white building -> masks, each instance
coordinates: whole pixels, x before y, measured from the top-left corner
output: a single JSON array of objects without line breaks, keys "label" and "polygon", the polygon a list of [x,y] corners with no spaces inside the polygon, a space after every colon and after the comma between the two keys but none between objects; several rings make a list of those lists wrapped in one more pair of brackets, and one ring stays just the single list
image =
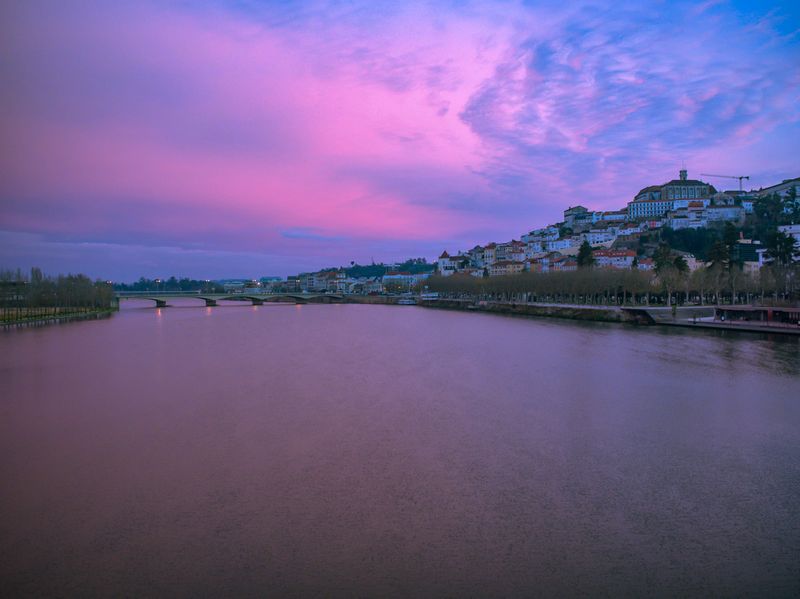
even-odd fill
[{"label": "white building", "polygon": [[442,276],[449,276],[458,271],[458,267],[461,263],[461,259],[458,257],[451,257],[446,250],[438,257],[437,266],[438,273]]},{"label": "white building", "polygon": [[628,204],[628,216],[629,220],[637,220],[663,216],[674,209],[674,201],[670,200],[653,200],[647,199],[645,200],[634,200]]},{"label": "white building", "polygon": [[617,237],[612,233],[605,230],[591,230],[583,234],[580,236],[591,245],[597,245],[612,241]]},{"label": "white building", "polygon": [[711,204],[711,198],[700,198],[698,199],[679,199],[673,201],[673,208],[674,210],[695,208],[700,209],[707,207]]},{"label": "white building", "polygon": [[484,266],[488,266],[494,263],[497,259],[497,244],[493,243],[488,243],[484,248],[484,256],[483,260],[484,262]]},{"label": "white building", "polygon": [[625,221],[627,218],[627,209],[616,211],[610,211],[602,212],[600,220],[605,221]]},{"label": "white building", "polygon": [[592,251],[596,266],[603,268],[626,269],[630,269],[636,256],[635,250],[623,250],[601,249]]},{"label": "white building", "polygon": [[546,252],[546,242],[538,241],[531,241],[526,244],[525,255],[526,258],[530,258],[535,256]]},{"label": "white building", "polygon": [[551,252],[564,250],[569,248],[573,246],[578,246],[581,242],[581,238],[566,237],[568,238],[559,239],[552,241],[546,242],[545,247],[546,251]]},{"label": "white building", "polygon": [[704,228],[708,224],[706,220],[701,218],[694,218],[685,214],[672,213],[670,217],[666,219],[666,226],[675,230]]},{"label": "white building", "polygon": [[423,281],[429,277],[431,273],[412,273],[405,271],[390,271],[383,275],[382,280],[383,285],[385,286],[393,283],[408,287],[409,289],[419,282]]},{"label": "white building", "polygon": [[559,238],[559,231],[557,227],[551,226],[546,227],[534,230],[521,237],[521,240],[526,243],[535,242],[543,242],[555,240]]},{"label": "white building", "polygon": [[777,194],[782,197],[785,197],[789,195],[792,189],[798,198],[800,198],[800,178],[786,179],[782,183],[763,188],[754,193],[759,197],[764,197],[773,194]]},{"label": "white building", "polygon": [[660,186],[654,186],[646,187],[638,193],[633,201],[628,204],[628,220],[644,219],[662,216],[676,208],[675,202],[708,198],[716,191],[714,187],[702,181],[688,179],[687,172],[684,168],[679,174],[679,179],[670,181]]},{"label": "white building", "polygon": [[744,216],[744,208],[736,205],[730,206],[709,206],[703,210],[703,217],[710,222],[729,221],[734,222],[743,220]]},{"label": "white building", "polygon": [[524,262],[520,261],[521,262],[506,260],[498,261],[491,265],[488,270],[490,276],[501,276],[521,273],[525,268]]},{"label": "white building", "polygon": [[574,207],[570,207],[563,212],[564,218],[564,222],[566,226],[572,227],[576,220],[584,219],[589,211],[584,207],[579,205]]}]

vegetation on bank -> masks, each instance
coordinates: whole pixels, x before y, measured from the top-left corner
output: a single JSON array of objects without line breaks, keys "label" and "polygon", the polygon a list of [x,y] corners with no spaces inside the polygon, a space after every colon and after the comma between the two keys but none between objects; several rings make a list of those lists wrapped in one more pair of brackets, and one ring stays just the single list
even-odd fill
[{"label": "vegetation on bank", "polygon": [[179,279],[173,276],[167,279],[150,279],[142,277],[137,281],[129,284],[123,283],[114,283],[114,289],[118,291],[140,291],[163,292],[181,292],[198,291],[206,293],[224,293],[224,287],[221,283],[207,280],[197,280],[183,277]]},{"label": "vegetation on bank", "polygon": [[361,265],[351,261],[350,266],[337,268],[333,267],[320,270],[319,272],[331,272],[343,270],[348,277],[358,278],[367,277],[381,277],[392,270],[416,274],[432,272],[437,266],[432,263],[428,263],[426,258],[411,258],[402,263],[389,266],[383,263],[374,263],[367,265]]},{"label": "vegetation on bank", "polygon": [[428,278],[424,284],[427,291],[437,292],[443,297],[467,297],[483,300],[518,301],[576,304],[643,305],[656,304],[739,304],[756,302],[767,303],[795,302],[800,300],[800,266],[777,263],[764,267],[755,275],[748,275],[729,261],[720,260],[707,267],[690,272],[680,256],[671,257],[667,248],[662,248],[658,271],[600,269],[589,266],[572,271],[521,274],[481,278],[458,274],[446,277],[436,276]]},{"label": "vegetation on bank", "polygon": [[84,275],[59,275],[55,277],[45,276],[39,268],[32,268],[29,276],[20,271],[0,270],[0,323],[6,325],[34,321],[55,319],[113,310],[116,307],[112,285],[103,281],[93,281]]}]

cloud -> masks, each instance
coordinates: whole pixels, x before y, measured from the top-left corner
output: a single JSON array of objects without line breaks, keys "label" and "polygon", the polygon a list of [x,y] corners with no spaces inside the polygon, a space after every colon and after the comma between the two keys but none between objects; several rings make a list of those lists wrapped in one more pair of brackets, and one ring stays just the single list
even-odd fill
[{"label": "cloud", "polygon": [[[510,169],[526,159],[531,159],[530,178],[555,191],[568,180],[573,189],[599,203],[607,202],[612,188],[634,193],[640,184],[628,182],[632,173],[639,183],[653,182],[654,171],[693,157],[703,157],[711,151],[737,151],[736,146],[772,133],[778,125],[798,124],[800,105],[792,101],[798,94],[798,69],[788,68],[786,47],[777,53],[767,40],[741,33],[730,18],[699,25],[695,17],[669,5],[657,12],[651,4],[640,9],[620,8],[577,10],[552,26],[548,33],[522,38],[512,45],[491,78],[487,79],[469,100],[461,116],[478,135],[489,141],[496,167],[487,169],[484,174],[500,182],[508,178]],[[554,181],[544,173],[558,173]],[[740,33],[733,41],[731,31]]]},{"label": "cloud", "polygon": [[[283,272],[332,262],[417,255],[511,237],[558,218],[564,205],[578,201],[600,208],[620,208],[640,187],[672,177],[684,160],[693,172],[742,171],[757,185],[794,175],[800,126],[800,42],[790,26],[793,8],[764,12],[740,3],[544,3],[500,2],[409,3],[325,2],[295,3],[135,3],[34,1],[3,6],[0,63],[0,219],[5,230],[35,235],[39,245],[87,242],[220,253],[236,271],[236,255],[262,255]],[[144,249],[124,255],[132,272]]]}]

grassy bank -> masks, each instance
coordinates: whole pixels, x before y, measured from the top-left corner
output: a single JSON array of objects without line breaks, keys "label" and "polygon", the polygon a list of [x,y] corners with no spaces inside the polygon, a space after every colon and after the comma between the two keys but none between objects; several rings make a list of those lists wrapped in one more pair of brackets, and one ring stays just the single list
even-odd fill
[{"label": "grassy bank", "polygon": [[46,307],[37,307],[35,308],[13,308],[2,310],[0,314],[0,327],[7,329],[19,327],[34,326],[81,320],[90,320],[109,317],[116,312],[118,308],[100,308],[96,309],[88,308]]}]

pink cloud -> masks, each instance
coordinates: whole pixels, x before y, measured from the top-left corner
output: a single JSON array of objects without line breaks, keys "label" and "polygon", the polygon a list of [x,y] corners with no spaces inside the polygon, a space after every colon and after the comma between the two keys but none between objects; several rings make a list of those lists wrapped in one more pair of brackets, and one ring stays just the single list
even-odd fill
[{"label": "pink cloud", "polygon": [[[797,54],[796,41],[768,45],[709,2],[707,26],[679,43],[653,44],[682,17],[679,10],[662,18],[634,8],[502,5],[468,3],[457,12],[420,4],[360,10],[358,5],[310,5],[279,20],[271,6],[240,11],[210,4],[201,9],[143,3],[127,7],[102,3],[42,3],[5,8],[7,62],[0,66],[0,128],[5,144],[0,160],[0,214],[4,229],[101,241],[139,239],[143,243],[276,253],[315,252],[322,266],[345,255],[370,255],[386,241],[399,249],[408,240],[422,247],[467,245],[512,236],[557,218],[565,204],[580,201],[602,208],[621,207],[638,188],[671,175],[683,159],[710,169],[725,161],[733,168],[756,162],[752,150],[781,123],[798,124],[799,75],[786,68],[787,57]],[[718,46],[738,30],[737,47]]]}]

